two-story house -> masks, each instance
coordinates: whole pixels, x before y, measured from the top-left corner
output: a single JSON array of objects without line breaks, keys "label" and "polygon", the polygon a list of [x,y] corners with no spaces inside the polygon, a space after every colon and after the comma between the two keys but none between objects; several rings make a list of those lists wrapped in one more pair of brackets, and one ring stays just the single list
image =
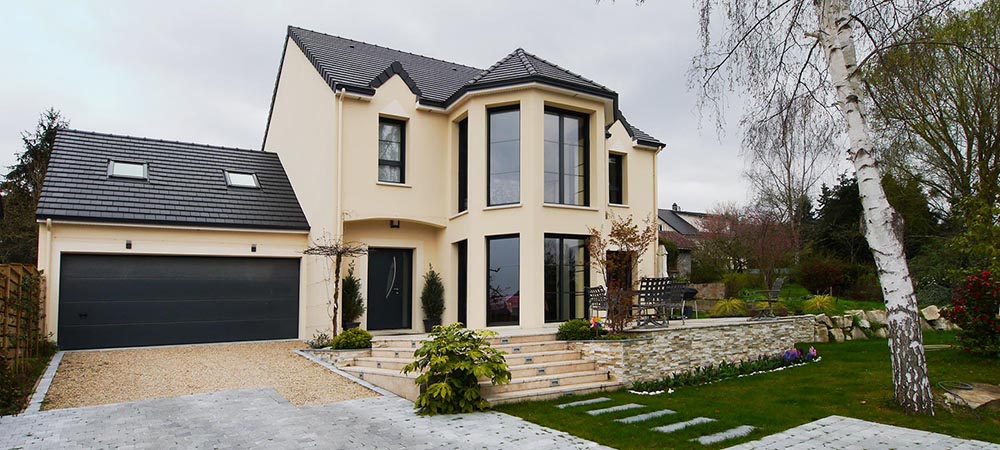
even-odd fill
[{"label": "two-story house", "polygon": [[[588,315],[582,288],[603,283],[589,261],[585,241],[589,227],[606,227],[610,215],[630,215],[640,221],[657,215],[655,158],[664,145],[624,120],[615,91],[518,48],[485,70],[292,27],[288,29],[261,151],[67,130],[58,132],[39,206],[39,267],[46,275],[46,329],[66,349],[309,337],[330,327],[331,269],[321,258],[302,256],[309,243],[340,239],[366,244],[369,253],[353,261],[368,304],[362,327],[389,332],[424,332],[419,297],[424,273],[432,266],[442,274],[446,287],[445,323],[460,321],[471,327],[515,327],[533,329]],[[655,275],[655,248],[650,248],[638,275]]]},{"label": "two-story house", "polygon": [[[446,279],[446,322],[461,321],[471,327],[517,326],[530,329],[587,315],[582,289],[599,277],[589,264],[585,241],[589,226],[601,227],[610,214],[631,215],[639,220],[657,215],[655,157],[664,144],[629,124],[620,112],[618,95],[610,89],[523,50],[515,50],[485,70],[292,27],[288,31],[263,147],[281,158],[311,226],[310,238],[337,237],[367,244],[371,252],[357,261],[369,306],[363,322],[369,330],[419,330],[421,276],[432,264]],[[307,270],[307,298],[323,298],[324,267],[314,265]],[[310,328],[323,327],[325,303],[313,300],[309,307]],[[650,249],[641,271],[652,276],[655,250]]]}]

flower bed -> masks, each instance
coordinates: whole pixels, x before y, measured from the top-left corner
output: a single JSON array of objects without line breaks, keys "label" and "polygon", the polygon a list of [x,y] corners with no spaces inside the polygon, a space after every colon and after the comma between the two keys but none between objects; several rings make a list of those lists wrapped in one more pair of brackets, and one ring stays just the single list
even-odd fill
[{"label": "flower bed", "polygon": [[763,355],[753,359],[731,362],[722,362],[712,365],[707,365],[668,376],[659,380],[634,383],[630,392],[649,395],[665,392],[672,393],[674,388],[707,384],[727,379],[747,376],[774,371],[820,361],[815,348],[811,347],[805,352],[792,346],[782,354],[772,355]]}]

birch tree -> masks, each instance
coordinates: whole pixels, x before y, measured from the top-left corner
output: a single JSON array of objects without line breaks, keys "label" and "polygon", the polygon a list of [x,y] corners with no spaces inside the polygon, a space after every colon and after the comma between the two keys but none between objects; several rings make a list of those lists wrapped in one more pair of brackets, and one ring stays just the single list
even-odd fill
[{"label": "birch tree", "polygon": [[[840,143],[856,173],[864,216],[864,234],[876,263],[887,313],[895,401],[909,413],[933,414],[933,401],[928,376],[916,301],[903,246],[902,220],[889,203],[882,185],[880,169],[874,155],[865,95],[859,69],[870,58],[875,58],[888,47],[907,41],[913,25],[923,17],[944,12],[952,6],[952,0],[933,2],[911,0],[696,0],[699,13],[701,52],[693,61],[691,81],[701,94],[702,105],[716,111],[717,124],[721,124],[720,98],[738,88],[749,100],[749,111],[744,124],[767,120],[793,106],[795,101],[805,99],[835,118]],[[712,32],[724,30],[717,39]]]}]

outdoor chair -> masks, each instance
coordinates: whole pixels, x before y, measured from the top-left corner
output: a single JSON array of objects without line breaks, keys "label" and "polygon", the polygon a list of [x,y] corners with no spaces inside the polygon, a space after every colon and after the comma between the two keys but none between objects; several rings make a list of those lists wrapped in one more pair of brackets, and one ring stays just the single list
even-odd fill
[{"label": "outdoor chair", "polygon": [[607,315],[608,309],[608,299],[607,292],[604,286],[597,286],[595,287],[586,287],[585,292],[589,306],[591,317],[600,317],[600,313],[603,312]]},{"label": "outdoor chair", "polygon": [[684,321],[683,311],[685,303],[684,294],[685,284],[671,283],[670,278],[641,278],[636,302],[632,309],[637,327],[658,327],[669,326],[669,321],[674,309],[680,309],[682,321]]},{"label": "outdoor chair", "polygon": [[[779,295],[785,280],[782,276],[774,280],[771,289],[754,291],[754,296],[762,294],[766,297],[760,301],[766,302],[768,306],[766,312],[763,312],[755,317],[752,317],[751,320],[761,320],[774,319],[775,317],[773,309],[773,304],[780,301]],[[755,303],[757,299],[752,299],[751,302]]]}]

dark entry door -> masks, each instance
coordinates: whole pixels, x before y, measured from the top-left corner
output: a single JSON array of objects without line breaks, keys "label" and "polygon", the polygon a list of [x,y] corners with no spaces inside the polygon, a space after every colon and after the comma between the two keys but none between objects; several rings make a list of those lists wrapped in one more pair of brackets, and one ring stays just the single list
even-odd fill
[{"label": "dark entry door", "polygon": [[368,308],[367,325],[369,330],[411,329],[412,293],[412,250],[403,249],[373,248],[369,250],[368,265]]},{"label": "dark entry door", "polygon": [[65,254],[61,259],[59,306],[58,345],[64,349],[81,349],[293,338],[298,335],[299,259],[222,257]]}]

